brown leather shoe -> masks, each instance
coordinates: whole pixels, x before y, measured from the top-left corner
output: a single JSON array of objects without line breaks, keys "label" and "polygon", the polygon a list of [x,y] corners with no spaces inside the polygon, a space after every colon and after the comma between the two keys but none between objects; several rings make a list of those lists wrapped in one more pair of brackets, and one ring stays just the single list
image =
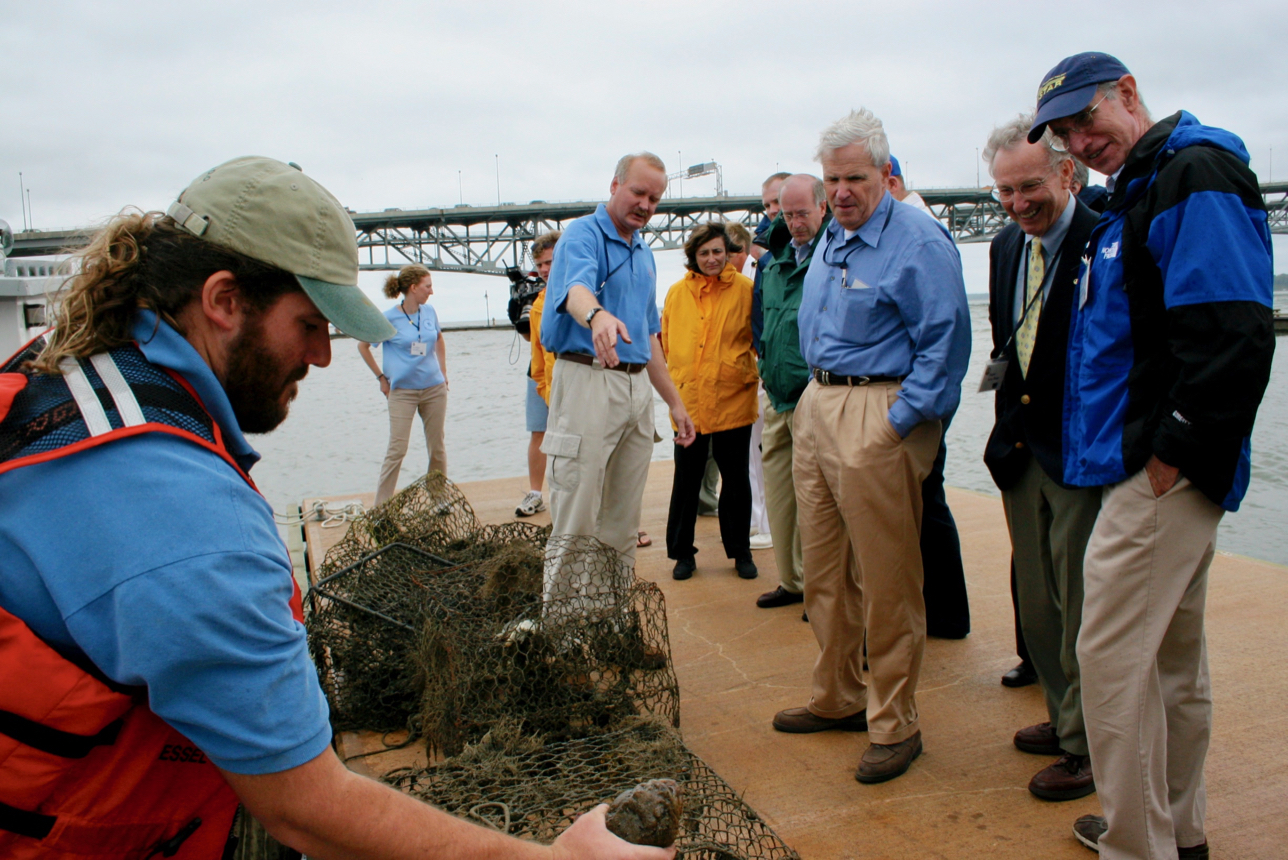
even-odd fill
[{"label": "brown leather shoe", "polygon": [[1023,728],[1014,735],[1014,744],[1019,750],[1034,754],[1048,756],[1059,756],[1065,751],[1061,750],[1059,737],[1051,723],[1045,722]]},{"label": "brown leather shoe", "polygon": [[789,733],[812,733],[832,730],[839,731],[864,732],[868,729],[865,710],[846,717],[833,719],[816,716],[805,707],[795,707],[778,712],[773,719],[773,726],[777,731]]},{"label": "brown leather shoe", "polygon": [[923,749],[920,730],[912,736],[897,744],[871,744],[863,756],[856,774],[856,778],[860,783],[870,784],[888,781],[905,773],[913,761],[921,754]]},{"label": "brown leather shoe", "polygon": [[1084,797],[1094,792],[1095,788],[1090,757],[1065,753],[1058,760],[1035,775],[1028,786],[1030,792],[1039,798],[1055,801],[1064,801]]},{"label": "brown leather shoe", "polygon": [[803,594],[791,592],[779,585],[772,591],[762,594],[757,598],[756,605],[760,608],[775,608],[803,602]]}]

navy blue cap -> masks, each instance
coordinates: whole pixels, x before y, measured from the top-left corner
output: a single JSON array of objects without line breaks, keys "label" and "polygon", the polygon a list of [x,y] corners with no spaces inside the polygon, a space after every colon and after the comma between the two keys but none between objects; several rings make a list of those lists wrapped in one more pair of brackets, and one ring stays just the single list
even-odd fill
[{"label": "navy blue cap", "polygon": [[1078,113],[1089,105],[1099,84],[1110,81],[1116,81],[1130,72],[1118,59],[1105,53],[1087,52],[1067,57],[1048,72],[1038,90],[1037,111],[1034,122],[1028,134],[1028,142],[1037,143],[1049,122]]},{"label": "navy blue cap", "polygon": [[891,172],[891,176],[902,176],[902,173],[900,165],[897,159],[892,155],[889,156],[892,169]]}]

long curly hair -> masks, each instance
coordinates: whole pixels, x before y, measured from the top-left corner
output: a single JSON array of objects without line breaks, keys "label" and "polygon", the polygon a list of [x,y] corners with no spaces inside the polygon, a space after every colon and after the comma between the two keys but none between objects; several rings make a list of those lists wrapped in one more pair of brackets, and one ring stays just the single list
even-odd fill
[{"label": "long curly hair", "polygon": [[231,271],[244,298],[254,311],[263,311],[284,294],[302,289],[293,274],[189,234],[162,212],[126,209],[110,220],[74,258],[74,272],[58,292],[53,329],[41,354],[30,364],[35,371],[59,375],[58,363],[65,358],[83,358],[130,343],[134,313],[143,307],[151,310],[182,334],[178,313],[198,296],[208,276],[220,271]]}]

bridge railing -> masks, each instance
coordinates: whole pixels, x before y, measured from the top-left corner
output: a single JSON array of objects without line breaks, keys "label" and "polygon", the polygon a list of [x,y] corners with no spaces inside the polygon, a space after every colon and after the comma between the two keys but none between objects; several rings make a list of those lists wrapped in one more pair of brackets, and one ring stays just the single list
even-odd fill
[{"label": "bridge railing", "polygon": [[[352,213],[362,270],[396,269],[415,262],[434,270],[503,276],[506,267],[530,264],[528,248],[538,234],[563,227],[573,219],[595,212],[598,201],[550,203],[535,201],[529,204],[410,210],[388,209],[380,212]],[[711,219],[739,221],[751,227],[760,219],[764,206],[757,196],[719,196],[715,197],[665,198],[641,233],[650,246],[658,250],[678,249],[694,227]],[[919,189],[918,193],[959,244],[989,241],[1008,221],[1006,213],[987,188]],[[85,230],[29,231],[15,234],[11,257],[59,255],[83,246],[91,235]],[[1271,232],[1288,234],[1288,183],[1265,183],[1260,187],[1267,206]]]}]

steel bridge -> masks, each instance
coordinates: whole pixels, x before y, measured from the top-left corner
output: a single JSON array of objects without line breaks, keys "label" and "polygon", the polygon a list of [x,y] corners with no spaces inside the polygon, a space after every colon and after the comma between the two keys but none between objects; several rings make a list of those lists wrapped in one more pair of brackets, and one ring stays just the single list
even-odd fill
[{"label": "steel bridge", "polygon": [[[414,262],[433,270],[503,276],[507,267],[525,265],[531,241],[539,234],[564,227],[568,221],[594,212],[598,201],[551,203],[537,200],[525,205],[474,206],[413,210],[387,209],[381,212],[350,213],[355,225],[362,270],[391,270]],[[761,198],[751,196],[664,198],[642,232],[649,245],[656,250],[678,249],[694,226],[712,219],[736,220],[752,228],[763,212]],[[922,198],[958,243],[988,242],[1008,221],[1006,213],[985,188],[919,190]],[[16,232],[10,256],[40,256],[64,253],[86,244],[90,233],[82,230]],[[1268,210],[1271,232],[1288,234],[1288,182],[1264,183],[1260,187]]]}]

